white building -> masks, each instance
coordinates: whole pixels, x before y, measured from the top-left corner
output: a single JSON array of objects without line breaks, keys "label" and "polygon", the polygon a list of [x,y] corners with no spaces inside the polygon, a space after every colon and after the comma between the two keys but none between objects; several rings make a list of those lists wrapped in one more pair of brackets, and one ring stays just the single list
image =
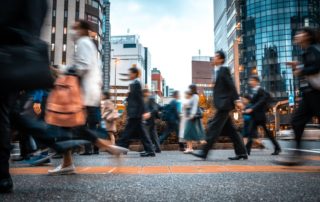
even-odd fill
[{"label": "white building", "polygon": [[140,80],[144,87],[150,88],[151,82],[151,58],[149,53],[148,48],[144,47],[139,41],[139,37],[135,35],[127,35],[123,36],[111,36],[111,58],[110,81],[110,92],[113,98],[116,99],[118,104],[122,104],[125,99],[126,99],[128,91],[128,87],[130,83],[127,79],[127,74],[130,67],[135,66],[141,71],[141,75]]}]

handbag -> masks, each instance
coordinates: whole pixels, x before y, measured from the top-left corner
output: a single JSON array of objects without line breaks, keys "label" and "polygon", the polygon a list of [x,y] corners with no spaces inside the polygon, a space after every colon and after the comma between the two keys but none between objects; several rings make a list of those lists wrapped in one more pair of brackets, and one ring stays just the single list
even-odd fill
[{"label": "handbag", "polygon": [[25,31],[18,29],[9,28],[5,30],[16,39],[17,43],[13,44],[0,44],[0,92],[8,92],[24,90],[44,89],[52,87],[54,81],[49,66],[48,47],[46,43],[37,37],[33,36]]},{"label": "handbag", "polygon": [[198,107],[197,110],[197,114],[196,112],[195,118],[201,119],[202,117],[203,119],[203,111],[201,107]]},{"label": "handbag", "polygon": [[[306,78],[312,87],[317,90],[320,90],[320,70],[318,73],[311,75],[306,76]],[[316,48],[319,53],[320,53],[320,49],[319,45],[315,45],[314,47]],[[320,64],[316,64],[319,65],[320,67]]]}]

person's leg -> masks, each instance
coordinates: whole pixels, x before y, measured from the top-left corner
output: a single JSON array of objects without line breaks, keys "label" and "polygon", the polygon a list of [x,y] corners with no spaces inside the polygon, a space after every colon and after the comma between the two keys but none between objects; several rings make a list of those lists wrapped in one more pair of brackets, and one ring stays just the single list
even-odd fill
[{"label": "person's leg", "polygon": [[0,193],[3,193],[12,191],[13,184],[11,178],[9,171],[10,145],[11,147],[10,140],[10,120],[9,115],[14,102],[14,99],[10,96],[6,96],[0,95]]},{"label": "person's leg", "polygon": [[174,127],[174,131],[176,136],[177,137],[180,151],[184,151],[184,147],[185,147],[183,142],[179,142],[180,127],[180,124],[179,123],[175,123],[173,127]]},{"label": "person's leg", "polygon": [[72,165],[73,165],[72,151],[70,150],[66,152],[63,154],[63,157],[62,168],[68,167]]},{"label": "person's leg", "polygon": [[271,154],[273,155],[277,155],[281,152],[281,148],[277,140],[276,139],[267,128],[265,123],[262,123],[260,124],[263,129],[264,130],[266,135],[270,140],[273,143],[274,147],[274,153]]},{"label": "person's leg", "polygon": [[247,152],[243,142],[243,140],[240,135],[236,130],[230,117],[229,116],[224,126],[223,132],[229,136],[233,143],[235,151],[235,154],[238,156],[247,156]]},{"label": "person's leg", "polygon": [[220,136],[223,129],[229,117],[229,111],[220,111],[218,110],[216,114],[208,123],[208,127],[206,136],[207,140],[206,138],[207,143],[205,144],[202,152],[205,158],[208,154],[213,145],[219,136]]},{"label": "person's leg", "polygon": [[139,135],[140,134],[142,145],[143,143],[144,151],[147,153],[154,154],[155,152],[150,136],[148,132],[144,126],[144,123],[143,125],[142,120],[136,120],[136,124],[138,127],[136,131]]},{"label": "person's leg", "polygon": [[160,143],[161,144],[165,143],[164,142],[175,129],[174,123],[168,122],[166,122],[166,126],[164,131],[162,135],[161,135],[159,139]]},{"label": "person's leg", "polygon": [[134,119],[128,119],[124,130],[120,135],[120,136],[117,142],[117,145],[125,148],[129,148],[129,144],[130,138],[135,130],[135,128],[136,128]]},{"label": "person's leg", "polygon": [[149,129],[149,132],[151,140],[154,145],[155,151],[157,152],[161,152],[159,137],[158,138],[157,130],[155,125],[150,125],[148,129]]},{"label": "person's leg", "polygon": [[253,137],[255,137],[256,136],[257,128],[256,122],[253,120],[252,120],[247,124],[249,124],[248,127],[248,139],[246,145],[246,149],[249,156],[251,153],[251,151],[253,143]]},{"label": "person's leg", "polygon": [[108,132],[108,133],[110,140],[113,145],[115,145],[115,132],[111,131]]}]

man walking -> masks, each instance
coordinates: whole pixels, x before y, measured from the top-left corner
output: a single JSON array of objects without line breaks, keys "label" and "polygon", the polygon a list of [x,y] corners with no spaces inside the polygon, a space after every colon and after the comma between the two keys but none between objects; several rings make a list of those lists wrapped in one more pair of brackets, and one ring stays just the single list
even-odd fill
[{"label": "man walking", "polygon": [[145,152],[140,154],[141,157],[155,157],[155,152],[151,140],[144,127],[143,121],[149,119],[151,115],[150,113],[147,113],[143,98],[143,94],[141,85],[139,79],[138,80],[140,73],[137,67],[133,67],[129,69],[129,78],[132,82],[129,87],[129,92],[127,100],[127,123],[123,132],[118,142],[118,145],[127,148],[129,147],[129,142],[131,137],[137,134],[141,137],[141,140],[144,147]]},{"label": "man walking", "polygon": [[[250,122],[249,130],[249,134],[255,133],[257,126],[261,126],[265,132],[265,135],[270,139],[274,146],[274,151],[271,155],[278,155],[281,151],[280,145],[279,144],[275,138],[267,128],[266,125],[267,118],[266,116],[266,112],[268,109],[267,104],[268,106],[268,100],[270,99],[270,95],[260,86],[260,80],[258,76],[254,75],[252,76],[251,76],[249,80],[249,84],[251,88],[251,107],[245,110],[246,115],[247,114],[251,114],[252,118]],[[248,153],[250,153],[253,142],[252,138],[249,138],[248,142],[246,146]]]},{"label": "man walking", "polygon": [[[169,137],[170,134],[174,132],[178,138],[179,141],[179,129],[180,121],[179,102],[178,104],[179,97],[179,93],[180,92],[176,91],[172,94],[173,99],[168,105],[164,107],[162,114],[162,117],[163,119],[166,123],[166,127],[163,133],[160,137],[160,144],[163,144],[165,140]],[[184,151],[184,145],[183,143],[179,143],[179,147],[180,151]]]},{"label": "man walking", "polygon": [[239,108],[243,108],[242,104],[231,77],[228,67],[222,66],[225,62],[225,55],[223,51],[217,51],[213,59],[212,64],[214,67],[213,83],[214,85],[213,89],[214,97],[214,104],[217,110],[215,116],[208,122],[207,139],[207,143],[200,152],[191,153],[195,156],[206,160],[209,151],[219,136],[223,133],[228,134],[233,142],[235,149],[236,156],[228,158],[231,160],[235,160],[246,159],[248,158],[246,150],[242,139],[236,130],[229,115],[230,111],[234,109],[236,104]]}]

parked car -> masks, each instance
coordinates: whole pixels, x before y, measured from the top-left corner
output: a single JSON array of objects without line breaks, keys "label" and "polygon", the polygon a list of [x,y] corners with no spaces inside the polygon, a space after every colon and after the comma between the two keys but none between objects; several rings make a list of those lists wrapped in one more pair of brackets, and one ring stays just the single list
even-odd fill
[{"label": "parked car", "polygon": [[[320,124],[307,124],[305,129],[304,134],[302,138],[303,140],[307,140],[320,141]],[[283,140],[294,140],[295,138],[295,137],[294,133],[292,129],[288,130],[281,130],[277,132],[277,138]]]}]

